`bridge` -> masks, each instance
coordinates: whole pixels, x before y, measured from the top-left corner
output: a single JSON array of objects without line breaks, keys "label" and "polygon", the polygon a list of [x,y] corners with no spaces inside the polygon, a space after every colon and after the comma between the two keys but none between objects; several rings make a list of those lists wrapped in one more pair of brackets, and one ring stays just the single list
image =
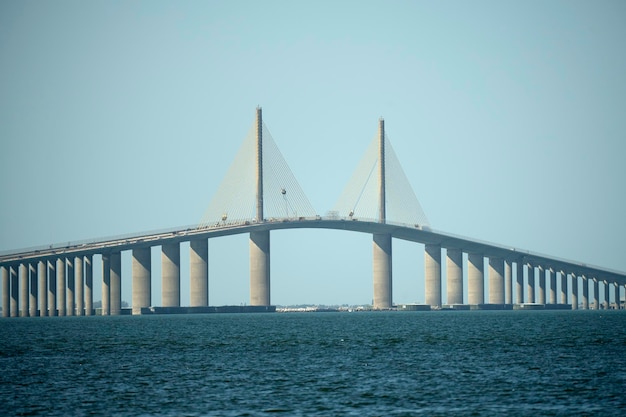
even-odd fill
[{"label": "bridge", "polygon": [[[616,308],[620,308],[621,291],[626,294],[626,273],[433,230],[429,223],[389,141],[383,119],[379,119],[378,132],[334,208],[323,216],[317,214],[291,172],[263,121],[261,108],[257,108],[255,122],[199,224],[143,234],[10,251],[0,254],[0,271],[3,317],[94,315],[93,298],[94,279],[93,256],[102,256],[102,315],[122,315],[121,284],[121,252],[132,251],[132,314],[144,314],[154,307],[151,298],[151,247],[162,246],[161,275],[162,307],[174,311],[181,308],[180,244],[189,241],[190,312],[208,308],[208,240],[224,235],[250,234],[250,306],[261,308],[271,307],[270,274],[270,231],[287,229],[332,229],[371,234],[373,243],[373,309],[394,309],[392,297],[392,240],[397,239],[424,244],[424,274],[425,300],[424,308],[489,309],[531,308],[609,309],[611,288]],[[442,270],[445,266],[447,279],[445,305],[442,290]],[[582,283],[582,295],[577,293]]]}]

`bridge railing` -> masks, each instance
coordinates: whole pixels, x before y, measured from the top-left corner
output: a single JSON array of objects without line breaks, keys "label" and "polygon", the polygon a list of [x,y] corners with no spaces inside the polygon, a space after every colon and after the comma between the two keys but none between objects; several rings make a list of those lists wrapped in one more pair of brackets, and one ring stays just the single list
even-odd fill
[{"label": "bridge railing", "polygon": [[[35,255],[39,252],[62,251],[68,249],[76,250],[99,244],[120,242],[132,244],[146,238],[184,234],[188,232],[199,232],[242,227],[259,224],[255,219],[221,222],[208,226],[190,225],[117,235],[106,237],[80,240],[8,250],[0,251],[0,258],[24,254]],[[510,253],[511,257],[527,258],[527,257],[545,260],[549,264],[564,264],[586,269],[593,269],[616,275],[623,276],[624,272],[601,267],[585,263],[569,260],[508,246],[466,237],[436,230],[416,224],[408,224],[399,222],[387,221],[387,225],[423,231],[436,234],[442,237],[455,239],[502,250]],[[281,218],[277,217],[265,219],[262,224],[297,222],[328,221],[336,221],[374,223],[378,223],[378,219],[359,218],[347,216],[340,216],[335,212],[329,212],[324,216],[317,215],[313,216],[285,217]]]},{"label": "bridge railing", "polygon": [[0,257],[20,253],[30,253],[40,251],[60,250],[64,249],[97,244],[104,242],[108,242],[140,239],[143,237],[178,232],[182,230],[195,230],[198,225],[191,225],[189,226],[181,226],[173,228],[167,228],[142,232],[137,232],[103,237],[71,241],[54,243],[46,245],[41,245],[23,248],[0,251]]}]

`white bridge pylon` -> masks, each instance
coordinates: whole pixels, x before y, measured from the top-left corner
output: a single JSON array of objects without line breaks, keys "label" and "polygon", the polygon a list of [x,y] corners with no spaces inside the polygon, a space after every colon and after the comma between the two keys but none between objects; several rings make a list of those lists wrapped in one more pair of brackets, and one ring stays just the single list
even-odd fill
[{"label": "white bridge pylon", "polygon": [[371,142],[343,192],[336,202],[332,212],[340,218],[388,223],[396,223],[413,227],[431,226],[411,186],[393,149],[384,128],[384,119],[379,119],[379,131]]},{"label": "white bridge pylon", "polygon": [[[249,222],[260,222],[273,219],[293,219],[315,217],[316,213],[285,160],[273,139],[267,127],[260,117],[261,108],[257,108],[258,118],[250,129],[216,193],[210,203],[200,223],[199,227],[207,227],[233,225]],[[261,200],[263,219],[258,219],[258,194],[261,194]],[[262,131],[259,139],[257,124],[260,124]],[[261,167],[259,171],[259,160]]]}]

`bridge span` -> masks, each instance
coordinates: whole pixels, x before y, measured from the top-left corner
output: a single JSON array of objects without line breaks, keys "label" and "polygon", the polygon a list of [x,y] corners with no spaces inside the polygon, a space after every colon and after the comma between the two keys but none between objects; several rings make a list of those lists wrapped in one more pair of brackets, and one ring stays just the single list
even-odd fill
[{"label": "bridge span", "polygon": [[[3,316],[94,315],[92,256],[103,255],[103,314],[121,314],[121,251],[132,251],[133,311],[138,314],[142,308],[151,307],[150,291],[152,276],[150,269],[150,249],[154,246],[162,246],[162,287],[163,307],[180,307],[180,243],[190,241],[190,283],[192,307],[208,307],[208,240],[230,235],[293,229],[334,229],[383,236],[419,243],[425,245],[425,299],[432,308],[444,307],[442,291],[442,267],[447,268],[447,305],[465,305],[559,304],[576,309],[580,301],[584,308],[609,308],[609,287],[613,287],[615,301],[620,299],[620,288],[626,287],[626,273],[459,236],[416,226],[318,216],[310,218],[291,218],[218,225],[211,227],[185,227],[155,232],[62,245],[45,246],[0,254],[0,271],[2,280]],[[374,286],[374,299],[381,299],[381,293],[387,294]],[[582,298],[578,298],[578,284],[581,279],[583,286]],[[484,298],[485,278],[488,278],[488,300]],[[600,282],[604,291],[604,303],[600,304]],[[556,277],[560,276],[560,294],[557,295]],[[593,286],[593,301],[589,300],[589,285]],[[464,300],[463,288],[467,285],[468,300]],[[513,267],[516,267],[516,279],[513,283]],[[467,263],[463,262],[463,253],[467,254]],[[484,271],[486,258],[489,272]],[[446,259],[445,267],[442,262],[443,252]],[[468,282],[462,282],[465,274]],[[26,290],[19,296],[20,289]]]},{"label": "bridge span", "polygon": [[[283,229],[320,228],[372,234],[373,309],[389,309],[394,307],[392,296],[392,239],[399,239],[424,244],[425,305],[436,309],[444,307],[512,308],[513,304],[524,307],[551,306],[555,308],[610,308],[610,287],[616,307],[620,308],[621,288],[626,286],[626,273],[436,231],[431,228],[389,142],[383,119],[379,120],[378,132],[351,180],[329,216],[318,216],[289,169],[262,120],[261,108],[257,108],[255,122],[199,225],[156,232],[0,253],[0,274],[3,317],[93,315],[93,255],[102,255],[102,315],[121,315],[121,251],[132,251],[132,312],[137,315],[152,305],[151,247],[161,246],[162,256],[161,272],[162,307],[180,307],[180,243],[190,242],[190,307],[208,307],[208,240],[223,236],[246,233],[250,236],[250,306],[270,306],[270,232]],[[446,270],[446,305],[442,291],[442,269]],[[593,287],[593,301],[589,300],[589,286]],[[600,283],[603,288],[603,303],[600,297]],[[582,283],[582,295],[577,294]]]}]

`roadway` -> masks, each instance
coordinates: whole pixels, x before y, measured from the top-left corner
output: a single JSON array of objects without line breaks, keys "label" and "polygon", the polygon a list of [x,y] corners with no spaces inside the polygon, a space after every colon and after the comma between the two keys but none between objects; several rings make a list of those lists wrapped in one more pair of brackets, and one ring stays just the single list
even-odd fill
[{"label": "roadway", "polygon": [[51,245],[12,251],[6,251],[0,254],[0,264],[9,265],[34,260],[53,260],[60,257],[81,256],[108,253],[202,239],[268,230],[305,229],[324,229],[343,230],[371,234],[390,234],[393,238],[424,244],[434,244],[449,249],[457,249],[467,253],[481,254],[489,258],[496,258],[516,262],[522,262],[555,270],[617,283],[621,285],[626,284],[626,273],[570,260],[562,259],[537,253],[419,227],[388,223],[318,216],[313,218],[271,219],[261,223],[251,222],[217,224],[211,227],[203,228],[193,226],[107,238],[72,243]]}]

